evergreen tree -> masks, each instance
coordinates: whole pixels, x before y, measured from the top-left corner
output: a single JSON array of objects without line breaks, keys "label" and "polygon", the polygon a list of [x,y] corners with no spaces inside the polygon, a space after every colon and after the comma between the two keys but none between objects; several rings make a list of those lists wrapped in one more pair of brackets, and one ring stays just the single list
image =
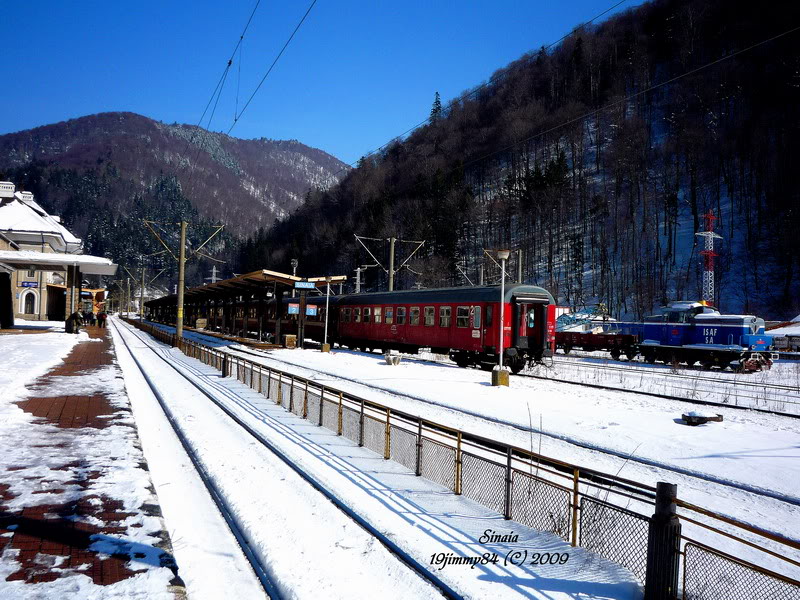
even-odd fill
[{"label": "evergreen tree", "polygon": [[429,118],[430,122],[435,122],[439,120],[442,116],[442,105],[439,92],[436,90],[434,99]]}]

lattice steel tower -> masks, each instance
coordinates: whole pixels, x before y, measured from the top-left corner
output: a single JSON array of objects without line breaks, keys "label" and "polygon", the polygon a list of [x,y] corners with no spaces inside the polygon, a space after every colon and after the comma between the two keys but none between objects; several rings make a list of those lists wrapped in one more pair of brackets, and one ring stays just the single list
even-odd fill
[{"label": "lattice steel tower", "polygon": [[714,239],[722,239],[718,234],[714,233],[714,223],[717,219],[712,210],[704,215],[705,223],[705,231],[694,234],[704,238],[704,249],[699,254],[703,256],[704,262],[703,285],[703,300],[709,304],[714,305],[715,291],[714,273],[715,265],[715,259],[718,255],[714,250]]}]

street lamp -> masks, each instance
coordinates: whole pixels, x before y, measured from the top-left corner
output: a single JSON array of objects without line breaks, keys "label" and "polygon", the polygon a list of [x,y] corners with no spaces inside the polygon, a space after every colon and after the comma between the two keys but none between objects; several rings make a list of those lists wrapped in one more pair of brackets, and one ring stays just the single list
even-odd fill
[{"label": "street lamp", "polygon": [[326,304],[324,334],[324,341],[322,347],[322,352],[330,352],[330,345],[327,343],[329,311],[330,285],[332,278],[331,276],[326,276],[325,280],[327,284],[326,297]]},{"label": "street lamp", "polygon": [[501,262],[501,283],[499,321],[499,348],[498,352],[499,356],[499,362],[497,370],[493,370],[492,383],[493,386],[509,386],[509,378],[508,371],[503,369],[504,335],[504,301],[505,291],[504,287],[505,273],[505,265],[510,255],[510,250],[497,250],[497,256]]},{"label": "street lamp", "polygon": [[[298,260],[293,258],[290,262],[291,266],[293,270],[293,277],[296,277],[296,273],[297,269],[299,263]],[[296,292],[293,286],[292,291],[292,296],[294,299]]]}]

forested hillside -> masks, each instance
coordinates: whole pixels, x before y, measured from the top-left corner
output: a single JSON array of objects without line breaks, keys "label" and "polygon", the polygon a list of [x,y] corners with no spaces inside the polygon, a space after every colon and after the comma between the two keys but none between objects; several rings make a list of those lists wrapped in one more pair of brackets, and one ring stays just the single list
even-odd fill
[{"label": "forested hillside", "polygon": [[104,113],[0,136],[0,180],[12,180],[18,189],[34,192],[37,201],[53,214],[60,215],[67,226],[86,242],[85,251],[110,257],[124,265],[134,266],[140,254],[156,251],[160,245],[143,227],[142,219],[173,223],[185,217],[194,223],[189,235],[200,244],[215,223],[225,224],[225,233],[217,239],[215,250],[231,245],[238,236],[250,234],[259,226],[270,226],[277,217],[288,215],[301,204],[310,186],[325,188],[335,182],[344,165],[337,158],[298,142],[263,139],[244,140],[186,125],[161,123],[134,113]]},{"label": "forested hillside", "polygon": [[[592,27],[580,28],[554,49],[534,51],[497,72],[490,81],[431,111],[430,123],[365,159],[337,187],[317,191],[293,214],[245,242],[239,257],[242,270],[265,265],[283,269],[294,256],[308,273],[345,273],[371,260],[352,235],[427,240],[411,271],[405,270],[399,287],[477,283],[480,265],[486,264],[487,281],[498,274],[482,250],[503,247],[523,250],[524,281],[546,286],[561,302],[575,306],[604,301],[614,313],[641,316],[669,299],[701,297],[701,265],[695,233],[702,230],[702,214],[712,208],[719,217],[717,301],[724,310],[754,312],[777,318],[796,315],[800,307],[800,186],[795,175],[800,129],[800,30],[772,39],[800,24],[800,4],[781,2],[754,6],[738,0],[655,0]],[[369,286],[385,285],[382,269],[368,270]],[[385,247],[373,241],[379,259]]]}]

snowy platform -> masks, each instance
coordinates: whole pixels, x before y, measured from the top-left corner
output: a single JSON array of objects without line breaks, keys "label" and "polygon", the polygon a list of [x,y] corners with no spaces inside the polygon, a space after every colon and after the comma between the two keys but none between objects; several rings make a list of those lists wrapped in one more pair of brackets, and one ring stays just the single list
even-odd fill
[{"label": "snowy platform", "polygon": [[[0,350],[6,366],[0,377],[0,598],[38,598],[139,597],[171,599],[180,594],[169,541],[141,451],[119,367],[115,364],[110,336],[105,330],[92,328],[77,335],[49,331],[0,337]],[[55,324],[43,323],[50,330]]]}]

